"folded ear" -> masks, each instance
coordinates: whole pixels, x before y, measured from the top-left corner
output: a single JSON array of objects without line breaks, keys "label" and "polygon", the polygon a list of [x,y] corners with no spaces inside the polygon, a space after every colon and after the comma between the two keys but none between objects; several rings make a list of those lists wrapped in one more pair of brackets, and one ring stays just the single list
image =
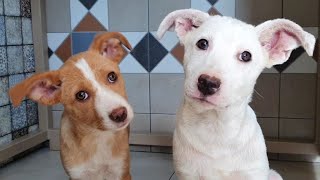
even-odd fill
[{"label": "folded ear", "polygon": [[267,64],[267,68],[277,64],[281,64],[288,60],[292,51],[293,50],[301,45],[304,48],[309,56],[312,56],[313,54],[315,43],[315,37],[311,34],[303,30],[300,26],[293,22],[289,20],[283,19],[277,19],[273,20],[267,21],[257,26],[256,28],[259,38],[259,40],[268,57],[269,62]]},{"label": "folded ear", "polygon": [[9,90],[9,95],[11,99],[14,106],[18,106],[20,104],[24,97],[27,97],[37,102],[41,103],[45,105],[52,105],[60,102],[61,94],[61,82],[59,78],[59,72],[57,71],[52,71],[48,72],[39,74],[36,74],[18,84]]},{"label": "folded ear", "polygon": [[132,48],[130,44],[126,38],[120,33],[116,32],[105,32],[107,33],[100,34],[95,37],[89,49],[90,50],[96,51],[102,55],[118,63],[120,63],[127,53],[127,50],[121,45],[124,45],[127,49],[131,50]]},{"label": "folded ear", "polygon": [[198,10],[192,9],[183,9],[181,10],[177,10],[170,13],[164,18],[159,27],[157,33],[158,38],[161,39],[165,33],[167,31],[173,28],[177,34],[179,38],[181,43],[183,44],[183,41],[186,34],[195,28],[199,27],[209,16],[209,14]]}]

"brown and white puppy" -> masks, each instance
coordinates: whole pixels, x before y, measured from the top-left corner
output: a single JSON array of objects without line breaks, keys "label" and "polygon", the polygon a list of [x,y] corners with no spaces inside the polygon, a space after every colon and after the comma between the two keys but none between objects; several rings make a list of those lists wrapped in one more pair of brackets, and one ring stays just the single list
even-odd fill
[{"label": "brown and white puppy", "polygon": [[93,42],[88,51],[70,57],[66,62],[59,70],[36,74],[10,89],[10,96],[14,105],[18,106],[25,96],[44,105],[50,105],[61,103],[65,106],[61,122],[61,156],[64,168],[71,179],[112,180],[131,180],[130,169],[129,148],[128,144],[129,132],[128,125],[133,117],[133,111],[127,100],[124,81],[118,66],[124,56],[128,52],[121,46],[123,45],[131,50],[131,46],[127,40],[122,34],[115,32],[108,32],[95,37]]}]

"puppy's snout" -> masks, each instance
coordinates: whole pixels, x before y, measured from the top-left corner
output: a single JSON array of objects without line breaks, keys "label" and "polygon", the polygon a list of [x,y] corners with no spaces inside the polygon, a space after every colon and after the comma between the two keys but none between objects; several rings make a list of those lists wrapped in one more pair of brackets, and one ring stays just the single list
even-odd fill
[{"label": "puppy's snout", "polygon": [[109,118],[113,121],[119,123],[119,122],[123,122],[127,117],[127,109],[124,107],[120,107],[115,109],[110,113]]},{"label": "puppy's snout", "polygon": [[220,79],[217,78],[213,76],[205,75],[207,74],[202,74],[198,79],[198,90],[205,96],[212,95],[217,92],[220,87],[221,83]]}]

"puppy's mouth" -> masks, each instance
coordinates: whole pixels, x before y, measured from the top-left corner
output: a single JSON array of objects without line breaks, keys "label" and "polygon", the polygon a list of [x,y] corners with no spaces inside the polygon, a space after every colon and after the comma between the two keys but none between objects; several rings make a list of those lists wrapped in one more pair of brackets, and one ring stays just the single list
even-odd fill
[{"label": "puppy's mouth", "polygon": [[216,106],[217,105],[207,100],[207,97],[203,96],[204,97],[199,97],[193,96],[186,94],[186,96],[195,101],[201,104],[206,105]]}]

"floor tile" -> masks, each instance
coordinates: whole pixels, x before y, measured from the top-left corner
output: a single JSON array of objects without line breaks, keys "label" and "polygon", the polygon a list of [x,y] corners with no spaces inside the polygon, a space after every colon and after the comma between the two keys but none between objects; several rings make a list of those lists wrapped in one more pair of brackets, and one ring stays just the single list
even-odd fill
[{"label": "floor tile", "polygon": [[147,52],[149,52],[149,33],[142,38],[142,39],[133,49],[130,53],[145,69],[145,70],[149,71],[149,54],[151,54]]},{"label": "floor tile", "polygon": [[135,114],[134,117],[133,121],[130,124],[130,132],[135,133],[150,133],[150,114]]},{"label": "floor tile", "polygon": [[184,75],[182,74],[150,74],[150,80],[151,108],[151,113],[158,113],[175,114],[177,109],[181,102],[183,97],[183,93]]},{"label": "floor tile", "polygon": [[149,13],[149,31],[157,31],[159,25],[165,16],[169,13],[175,10],[182,9],[191,8],[191,4],[190,0],[177,0],[173,1],[169,0],[160,0],[162,1],[154,0],[150,0],[149,3],[149,12],[153,12],[151,13]]},{"label": "floor tile", "polygon": [[64,109],[63,105],[59,103],[60,104],[57,104],[52,106],[52,110],[54,110],[63,111]]},{"label": "floor tile", "polygon": [[5,37],[6,39],[5,30],[5,26],[6,28],[5,24],[5,20],[4,16],[0,16],[0,45],[4,45],[6,44],[5,39],[6,41]]},{"label": "floor tile", "polygon": [[53,128],[60,128],[60,124],[63,111],[52,111],[53,121]]},{"label": "floor tile", "polygon": [[170,146],[171,147],[165,146],[152,146],[151,148],[151,152],[158,153],[163,153],[172,154],[172,147]]},{"label": "floor tile", "polygon": [[304,53],[305,53],[305,50],[301,47],[299,47],[295,49],[291,52],[289,59],[282,64],[274,65],[273,67],[278,70],[277,71],[281,73],[283,72],[289,67]]},{"label": "floor tile", "polygon": [[87,13],[84,17],[78,24],[74,29],[74,31],[78,32],[95,31],[106,31],[105,27],[90,13]]},{"label": "floor tile", "polygon": [[268,138],[278,138],[279,126],[278,128],[279,119],[277,118],[258,118],[258,121],[260,125],[264,136]]},{"label": "floor tile", "polygon": [[7,76],[3,76],[5,77],[0,77],[0,106],[6,105],[9,104],[9,98],[8,93],[9,81]]},{"label": "floor tile", "polygon": [[[318,26],[319,24],[319,1],[317,0],[307,0],[303,1],[295,0],[283,0],[283,15],[284,17],[293,21],[302,26],[312,27],[313,26]],[[307,17],[309,18],[304,18]]]},{"label": "floor tile", "polygon": [[132,179],[143,180],[168,180],[172,173],[173,173],[172,156],[168,154],[152,153],[131,152],[131,157],[132,175]]},{"label": "floor tile", "polygon": [[67,37],[68,37],[69,33],[47,33],[48,47],[54,52],[58,49],[60,45],[64,42]]},{"label": "floor tile", "polygon": [[0,118],[1,116],[0,125],[0,136],[4,136],[5,134],[9,134],[11,131],[11,123],[10,106],[8,105],[6,106],[1,106],[0,109]]},{"label": "floor tile", "polygon": [[214,5],[214,6],[222,15],[226,16],[235,17],[235,6],[236,0],[230,0],[226,1],[222,0],[218,0]]},{"label": "floor tile", "polygon": [[108,20],[109,20],[108,15],[108,1],[106,0],[98,0],[93,6],[90,10],[91,14],[103,25],[105,29],[109,29]]},{"label": "floor tile", "polygon": [[152,34],[149,34],[149,72],[153,70],[158,64],[168,53],[168,51],[154,38]]},{"label": "floor tile", "polygon": [[46,0],[46,14],[47,22],[51,22],[49,23],[47,23],[47,32],[69,32],[71,31],[71,27],[70,20],[71,20],[70,13],[70,1],[68,0]]},{"label": "floor tile", "polygon": [[27,126],[26,109],[26,104],[27,103],[23,102],[19,105],[21,106],[15,107],[11,106],[11,109],[12,131],[15,131],[23,128]]},{"label": "floor tile", "polygon": [[87,14],[88,10],[79,0],[70,0],[70,8],[71,24],[71,30],[73,30],[83,18],[86,14]]},{"label": "floor tile", "polygon": [[29,18],[31,18],[31,0],[21,0],[21,5],[20,3],[21,9],[21,16]]},{"label": "floor tile", "polygon": [[98,1],[96,0],[79,0],[88,10],[92,8],[91,7]]},{"label": "floor tile", "polygon": [[[109,25],[109,30],[112,31],[148,31],[148,0],[133,0],[129,1],[125,0],[108,0]],[[129,23],[123,23],[125,22],[131,22]],[[149,15],[156,13],[154,12]],[[121,11],[118,10],[121,9]]]},{"label": "floor tile", "polygon": [[4,0],[0,0],[0,15],[3,15],[4,13],[4,3],[3,5],[4,1],[3,3]]},{"label": "floor tile", "polygon": [[55,52],[56,55],[64,62],[68,60],[72,55],[72,48],[71,50],[72,46],[71,35],[68,35],[70,36],[66,36],[68,37],[63,41]]},{"label": "floor tile", "polygon": [[28,134],[35,132],[39,130],[39,126],[40,125],[36,124],[31,126],[28,128]]},{"label": "floor tile", "polygon": [[18,74],[14,75],[10,75],[9,78],[9,88],[11,88],[25,79],[25,76],[22,74]]},{"label": "floor tile", "polygon": [[0,47],[0,76],[3,76],[8,74],[8,70],[7,66],[8,66],[7,56],[6,47]]},{"label": "floor tile", "polygon": [[[235,4],[236,10],[236,18],[237,18],[248,23],[256,25],[263,22],[271,19],[280,18],[282,17],[282,1],[276,0],[267,0],[269,1],[261,0],[237,0]],[[259,8],[262,7],[264,8]]]},{"label": "floor tile", "polygon": [[171,32],[169,31],[165,33],[163,37],[159,40],[157,36],[157,32],[155,31],[150,33],[152,34],[152,36],[159,41],[162,45],[164,47],[169,51],[170,51],[174,48],[177,43],[179,43],[179,40],[175,32]]},{"label": "floor tile", "polygon": [[31,44],[33,43],[32,34],[32,27],[31,18],[22,18],[22,32],[23,44]]},{"label": "floor tile", "polygon": [[212,3],[211,5],[210,1],[206,0],[191,0],[191,7],[192,9],[196,9],[201,11],[206,12],[212,7]]},{"label": "floor tile", "polygon": [[123,59],[119,65],[121,73],[148,73],[146,69],[139,63],[134,56],[130,54],[126,54],[128,55]]},{"label": "floor tile", "polygon": [[60,68],[63,64],[63,61],[58,57],[54,54],[49,58],[49,70],[56,70]]},{"label": "floor tile", "polygon": [[278,117],[279,115],[279,104],[280,96],[279,98],[280,78],[280,74],[261,74],[257,81],[253,95],[253,99],[250,105],[253,109],[258,117]]},{"label": "floor tile", "polygon": [[96,34],[97,33],[91,33],[85,32],[87,33],[72,33],[72,50],[73,54],[76,54],[87,50],[89,47],[92,41]]},{"label": "floor tile", "polygon": [[315,113],[316,81],[316,74],[282,74],[281,77],[280,100],[280,117],[289,118],[303,118],[312,119],[315,117]]},{"label": "floor tile", "polygon": [[13,132],[12,133],[12,139],[14,140],[24,136],[28,134],[28,127],[24,127],[24,128],[17,130]]},{"label": "floor tile", "polygon": [[157,134],[173,134],[174,128],[175,130],[176,115],[157,114],[151,114],[151,132]]},{"label": "floor tile", "polygon": [[5,15],[10,16],[20,16],[20,0],[4,0],[4,9]]},{"label": "floor tile", "polygon": [[23,54],[22,50],[22,46],[9,46],[7,47],[8,65],[8,72],[9,74],[13,74],[22,73],[24,71]]},{"label": "floor tile", "polygon": [[5,20],[6,26],[6,35],[7,45],[20,45],[22,44],[22,40],[21,23],[21,18],[19,17],[14,17],[6,16]]},{"label": "floor tile", "polygon": [[280,118],[280,126],[279,128],[280,138],[298,140],[313,140],[314,138],[315,133],[314,131],[315,123],[314,119],[290,119]]},{"label": "floor tile", "polygon": [[36,102],[29,100],[27,100],[26,103],[27,112],[26,113],[28,126],[30,126],[38,123],[39,122],[38,115],[38,106]]},{"label": "floor tile", "polygon": [[24,67],[24,71],[27,72],[33,72],[35,71],[35,67],[34,50],[33,45],[24,45],[23,48],[23,55]]},{"label": "floor tile", "polygon": [[12,135],[10,134],[7,135],[2,137],[0,137],[0,147],[2,145],[9,144],[12,140]]},{"label": "floor tile", "polygon": [[150,152],[151,151],[151,147],[150,146],[138,145],[130,145],[130,151],[133,152]]},{"label": "floor tile", "polygon": [[126,87],[128,98],[128,100],[130,104],[133,108],[134,112],[139,113],[150,113],[149,98],[149,74],[123,74],[124,79],[126,83]]},{"label": "floor tile", "polygon": [[182,45],[178,44],[171,50],[171,54],[182,64],[183,64],[184,54],[184,47]]},{"label": "floor tile", "polygon": [[153,69],[151,72],[152,73],[184,73],[183,67],[181,63],[170,53],[168,53]]}]

